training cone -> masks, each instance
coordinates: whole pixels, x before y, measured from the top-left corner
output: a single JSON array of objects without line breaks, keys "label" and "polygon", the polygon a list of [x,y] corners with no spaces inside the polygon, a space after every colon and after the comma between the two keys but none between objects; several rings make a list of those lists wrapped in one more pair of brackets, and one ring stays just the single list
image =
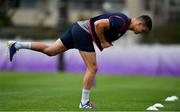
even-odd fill
[{"label": "training cone", "polygon": [[173,97],[168,97],[164,100],[167,101],[174,101],[177,100]]},{"label": "training cone", "polygon": [[149,107],[145,110],[152,110],[157,111],[158,109],[156,107],[152,106]]},{"label": "training cone", "polygon": [[172,96],[170,97],[176,100],[178,100],[178,97],[176,96]]},{"label": "training cone", "polygon": [[161,108],[164,107],[162,104],[158,103],[154,104],[153,106],[157,108]]}]

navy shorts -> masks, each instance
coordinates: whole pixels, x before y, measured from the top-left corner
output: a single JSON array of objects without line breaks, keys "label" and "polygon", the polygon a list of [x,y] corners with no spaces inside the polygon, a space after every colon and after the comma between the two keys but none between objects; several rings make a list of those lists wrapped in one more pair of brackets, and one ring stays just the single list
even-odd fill
[{"label": "navy shorts", "polygon": [[74,23],[68,31],[67,31],[59,37],[66,48],[69,49],[75,48],[81,51],[94,52],[95,52],[95,50],[93,44],[93,40],[90,34],[84,30],[84,29],[79,26],[79,24],[75,23]]}]

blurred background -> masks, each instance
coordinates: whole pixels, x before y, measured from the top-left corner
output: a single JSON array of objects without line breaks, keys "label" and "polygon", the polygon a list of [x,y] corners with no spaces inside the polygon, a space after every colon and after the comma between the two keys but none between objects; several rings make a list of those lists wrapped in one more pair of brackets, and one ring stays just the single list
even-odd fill
[{"label": "blurred background", "polygon": [[86,68],[77,50],[73,49],[54,57],[49,57],[43,54],[27,50],[21,50],[16,54],[12,63],[9,62],[6,56],[6,43],[8,40],[27,41],[42,41],[51,44],[65,31],[75,22],[79,20],[85,20],[91,17],[108,12],[120,12],[124,13],[130,17],[137,17],[143,14],[146,14],[152,17],[153,21],[153,28],[151,32],[141,35],[136,35],[132,32],[127,32],[124,36],[114,43],[114,47],[106,49],[102,52],[99,51],[96,46],[97,56],[97,60],[99,68],[98,74],[128,75],[165,75],[180,76],[180,25],[180,0],[0,0],[0,71],[25,71],[32,72],[30,71],[47,72],[58,72],[58,71],[82,73],[86,70]]}]

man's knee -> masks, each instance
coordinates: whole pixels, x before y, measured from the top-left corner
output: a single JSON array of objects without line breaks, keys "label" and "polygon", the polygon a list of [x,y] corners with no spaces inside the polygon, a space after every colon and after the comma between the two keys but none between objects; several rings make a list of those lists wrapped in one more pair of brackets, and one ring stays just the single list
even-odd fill
[{"label": "man's knee", "polygon": [[97,64],[93,64],[92,66],[88,68],[88,71],[94,73],[96,73],[98,69],[98,68]]},{"label": "man's knee", "polygon": [[53,49],[48,48],[47,47],[44,51],[44,53],[48,55],[49,56],[54,56],[58,54],[56,53],[52,50]]}]

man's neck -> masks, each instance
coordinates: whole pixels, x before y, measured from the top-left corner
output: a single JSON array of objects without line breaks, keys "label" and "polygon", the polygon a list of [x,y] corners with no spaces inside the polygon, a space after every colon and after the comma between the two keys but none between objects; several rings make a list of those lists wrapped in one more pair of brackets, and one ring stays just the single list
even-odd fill
[{"label": "man's neck", "polygon": [[134,28],[134,18],[132,18],[131,22],[128,29],[131,30],[135,29]]}]

